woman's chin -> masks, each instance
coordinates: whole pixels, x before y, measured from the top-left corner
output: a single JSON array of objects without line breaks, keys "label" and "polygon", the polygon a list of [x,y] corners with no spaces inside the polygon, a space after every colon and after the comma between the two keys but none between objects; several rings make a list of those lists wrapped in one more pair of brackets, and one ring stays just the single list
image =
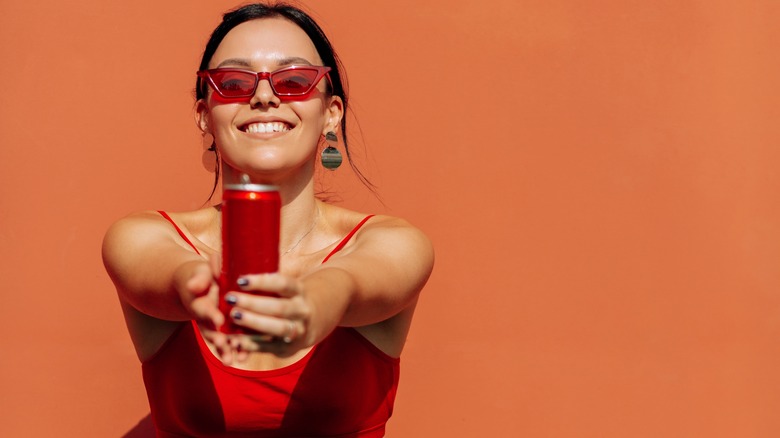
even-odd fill
[{"label": "woman's chin", "polygon": [[262,183],[277,183],[286,180],[292,175],[301,176],[300,170],[302,166],[299,162],[298,166],[285,160],[277,160],[268,159],[250,162],[244,165],[232,166],[225,170],[225,181],[239,181],[242,174],[247,174],[253,182]]}]

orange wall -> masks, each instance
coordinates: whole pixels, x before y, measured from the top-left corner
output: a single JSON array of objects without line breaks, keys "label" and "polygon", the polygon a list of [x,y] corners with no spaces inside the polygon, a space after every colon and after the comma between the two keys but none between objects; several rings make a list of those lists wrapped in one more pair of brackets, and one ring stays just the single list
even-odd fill
[{"label": "orange wall", "polygon": [[[353,208],[404,216],[430,234],[437,248],[437,269],[424,293],[404,357],[401,386],[388,436],[685,437],[780,436],[780,293],[780,124],[779,3],[774,1],[691,1],[457,0],[372,2],[319,0],[306,3],[330,34],[347,67],[356,111],[363,132],[362,167],[380,187],[384,208],[343,169],[326,183]],[[53,1],[3,0],[0,4],[0,236],[3,303],[0,316],[0,436],[122,436],[149,413],[138,365],[98,252],[103,232],[113,220],[135,209],[196,209],[207,197],[212,175],[201,168],[201,145],[193,121],[191,89],[201,49],[221,12],[236,4],[226,1]]]}]

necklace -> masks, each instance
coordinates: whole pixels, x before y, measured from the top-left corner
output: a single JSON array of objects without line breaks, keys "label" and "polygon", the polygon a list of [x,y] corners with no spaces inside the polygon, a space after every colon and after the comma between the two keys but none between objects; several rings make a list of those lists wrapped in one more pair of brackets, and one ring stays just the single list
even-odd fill
[{"label": "necklace", "polygon": [[310,228],[288,249],[281,255],[285,255],[289,253],[299,245],[303,240],[305,238],[313,231],[318,221],[320,215],[320,211],[317,205],[317,214],[314,219]]}]

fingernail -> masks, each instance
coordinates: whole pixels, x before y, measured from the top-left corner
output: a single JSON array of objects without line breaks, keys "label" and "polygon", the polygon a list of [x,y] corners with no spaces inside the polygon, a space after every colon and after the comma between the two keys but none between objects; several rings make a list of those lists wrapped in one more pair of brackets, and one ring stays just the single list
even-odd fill
[{"label": "fingernail", "polygon": [[242,319],[243,314],[239,311],[236,311],[232,312],[232,318],[236,320],[238,320]]},{"label": "fingernail", "polygon": [[242,277],[242,278],[237,279],[237,285],[243,287],[248,285],[249,283],[248,279]]},{"label": "fingernail", "polygon": [[237,302],[237,297],[233,295],[226,295],[224,298],[224,299],[228,304],[235,305]]}]

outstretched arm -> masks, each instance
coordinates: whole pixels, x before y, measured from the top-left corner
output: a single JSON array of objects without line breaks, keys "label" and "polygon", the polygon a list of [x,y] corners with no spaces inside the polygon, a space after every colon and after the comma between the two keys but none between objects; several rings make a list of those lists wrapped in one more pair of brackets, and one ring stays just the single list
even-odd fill
[{"label": "outstretched arm", "polygon": [[111,227],[104,238],[102,252],[105,267],[116,287],[131,336],[141,359],[151,356],[167,338],[175,325],[169,322],[194,319],[209,330],[204,333],[217,347],[220,352],[226,354],[225,338],[214,330],[225,321],[216,304],[218,291],[214,275],[218,261],[216,257],[205,258],[197,254],[185,243],[165,220],[156,213],[139,213],[120,220]]}]

